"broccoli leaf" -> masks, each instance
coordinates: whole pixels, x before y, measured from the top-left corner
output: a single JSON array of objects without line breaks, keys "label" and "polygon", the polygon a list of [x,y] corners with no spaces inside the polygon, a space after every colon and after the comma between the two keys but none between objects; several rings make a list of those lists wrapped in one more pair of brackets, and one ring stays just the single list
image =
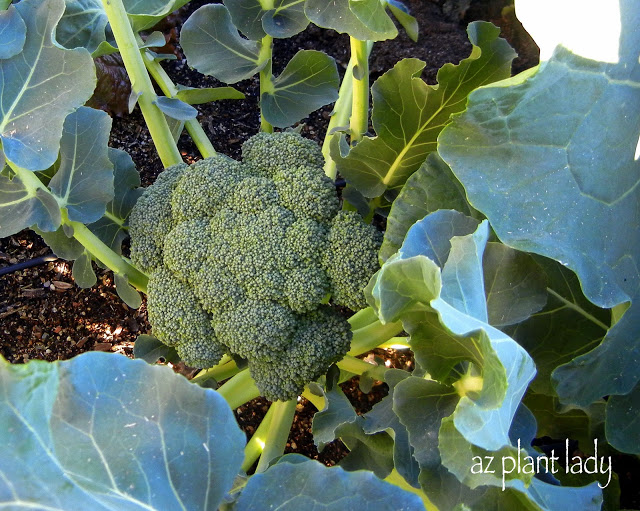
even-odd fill
[{"label": "broccoli leaf", "polygon": [[274,91],[263,94],[261,98],[262,111],[265,118],[270,124],[279,127],[285,127],[290,126],[320,107],[337,100],[339,77],[334,59],[322,52],[310,50],[301,50],[292,58],[283,71],[274,81]]},{"label": "broccoli leaf", "polygon": [[356,39],[378,41],[395,38],[398,32],[393,23],[378,0],[306,0],[305,5],[305,12],[309,20],[320,27],[333,29],[341,33],[347,33]]},{"label": "broccoli leaf", "polygon": [[151,366],[143,361],[105,353],[86,353],[68,361],[53,363],[33,361],[25,365],[12,365],[0,358],[0,402],[0,423],[6,425],[0,432],[3,445],[12,445],[0,459],[0,502],[9,507],[106,510],[137,509],[158,510],[191,509],[216,510],[232,484],[242,462],[245,438],[226,402],[216,393],[191,384],[165,367]]},{"label": "broccoli leaf", "polygon": [[474,46],[470,56],[457,65],[447,64],[438,71],[438,86],[429,86],[419,77],[426,63],[416,59],[404,59],[378,79],[372,87],[373,106],[372,121],[377,137],[365,137],[343,159],[338,150],[338,136],[332,143],[331,156],[336,162],[339,172],[366,197],[378,197],[387,190],[401,187],[411,175],[421,166],[428,154],[436,149],[436,140],[443,127],[450,122],[449,116],[464,109],[466,96],[477,87],[509,76],[511,63],[516,54],[506,42],[498,37],[499,29],[487,22],[473,22],[467,29],[470,40]]},{"label": "broccoli leaf", "polygon": [[437,152],[432,152],[420,168],[409,178],[396,199],[393,203],[387,221],[387,225],[382,246],[379,255],[382,263],[399,250],[410,227],[428,214],[441,209],[454,209],[470,216],[475,211],[469,205],[466,199],[464,189],[457,180],[446,163],[438,156]]},{"label": "broccoli leaf", "polygon": [[232,87],[200,88],[194,88],[181,86],[178,91],[175,97],[190,105],[201,104],[226,99],[243,99],[246,97],[243,93]]},{"label": "broccoli leaf", "polygon": [[284,511],[298,511],[305,508],[312,508],[317,510],[342,509],[375,509],[381,511],[394,511],[400,509],[408,511],[421,511],[425,508],[418,496],[403,490],[396,486],[378,479],[370,471],[348,472],[339,467],[328,468],[314,460],[301,461],[295,454],[289,462],[289,456],[283,457],[279,462],[264,472],[251,477],[234,508],[237,511],[245,511],[268,508]]},{"label": "broccoli leaf", "polygon": [[[65,48],[84,47],[95,57],[117,51],[115,47],[116,44],[101,0],[66,0],[66,7],[56,31],[56,41]],[[151,28],[168,15],[188,2],[188,0],[123,0],[124,6],[135,32]]]},{"label": "broccoli leaf", "polygon": [[262,25],[265,32],[275,38],[286,38],[294,36],[305,29],[309,23],[304,11],[304,4],[298,0],[275,0],[273,9],[266,11],[262,19]]},{"label": "broccoli leaf", "polygon": [[14,6],[10,5],[7,11],[0,11],[0,40],[4,41],[0,48],[0,59],[8,59],[21,52],[23,48],[26,38],[26,25],[22,18]]},{"label": "broccoli leaf", "polygon": [[222,5],[216,4],[203,6],[193,13],[183,26],[181,33],[181,43],[190,65],[202,73],[213,76],[225,83],[234,83],[252,76],[266,65],[266,61],[260,62],[259,55],[260,47],[259,43],[242,38],[233,24],[228,9]]},{"label": "broccoli leaf", "polygon": [[608,441],[612,446],[621,451],[633,454],[640,454],[640,383],[629,393],[623,396],[611,396],[607,402],[606,413],[606,433]]},{"label": "broccoli leaf", "polygon": [[470,95],[467,109],[440,136],[439,152],[466,188],[470,202],[487,216],[500,239],[512,247],[537,253],[555,259],[576,272],[585,295],[596,305],[607,308],[630,302],[631,306],[611,328],[600,345],[556,369],[553,374],[557,392],[563,402],[584,406],[606,395],[623,395],[631,391],[640,379],[640,272],[640,231],[636,229],[640,199],[638,145],[640,128],[640,83],[637,76],[640,10],[636,3],[623,0],[620,4],[622,26],[618,63],[598,62],[579,57],[560,46],[549,61],[498,86],[481,88]]},{"label": "broccoli leaf", "polygon": [[6,158],[22,168],[35,171],[49,168],[57,159],[60,139],[64,121],[67,115],[86,102],[93,92],[95,85],[95,69],[89,53],[85,49],[63,50],[50,39],[64,8],[64,0],[24,0],[13,7],[21,15],[12,19],[11,27],[17,31],[20,24],[26,24],[26,37],[22,51],[10,58],[0,60],[0,81],[3,85],[0,101],[0,138]]},{"label": "broccoli leaf", "polygon": [[108,143],[111,126],[111,119],[105,112],[87,107],[82,107],[65,118],[60,147],[60,157],[56,165],[57,171],[49,183],[49,187],[58,200],[61,207],[65,207],[70,220],[84,223],[95,222],[105,214],[107,204],[112,200],[114,195],[113,174],[113,165],[108,156]]}]

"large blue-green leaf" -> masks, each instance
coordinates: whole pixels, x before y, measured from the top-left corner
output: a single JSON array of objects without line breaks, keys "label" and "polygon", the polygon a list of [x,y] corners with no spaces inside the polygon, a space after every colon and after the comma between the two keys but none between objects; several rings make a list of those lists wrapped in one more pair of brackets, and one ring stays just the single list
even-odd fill
[{"label": "large blue-green leaf", "polygon": [[191,384],[165,367],[148,365],[143,361],[133,361],[121,356],[95,352],[81,355],[69,361],[53,363],[34,361],[26,365],[12,365],[0,358],[0,436],[3,444],[11,446],[0,458],[0,506],[11,508],[120,510],[216,510],[232,484],[242,462],[245,438],[226,402],[216,393]]},{"label": "large blue-green leaf", "polygon": [[22,23],[26,24],[26,37],[22,51],[10,58],[0,60],[0,80],[2,87],[0,98],[0,138],[6,158],[21,167],[30,170],[45,170],[56,162],[64,118],[89,99],[95,86],[95,69],[89,53],[85,49],[63,50],[50,39],[64,8],[64,0],[24,0],[14,6],[21,17],[13,19],[13,25]]},{"label": "large blue-green leaf", "polygon": [[425,216],[440,209],[454,209],[468,215],[472,215],[472,210],[466,200],[464,189],[438,154],[433,152],[416,172],[410,176],[397,198],[393,202],[388,218],[383,242],[379,254],[382,263],[399,250],[410,227]]},{"label": "large blue-green leaf", "polygon": [[228,10],[224,5],[216,4],[211,4],[202,7],[195,11],[183,26],[181,33],[181,43],[190,66],[205,74],[210,75],[226,83],[234,83],[252,76],[267,64],[259,59],[260,47],[259,43],[242,38],[233,24]]},{"label": "large blue-green leaf", "polygon": [[[409,232],[401,250],[386,262],[367,288],[368,297],[383,322],[402,320],[406,331],[411,335],[411,344],[417,356],[423,350],[422,362],[435,379],[446,381],[447,375],[458,362],[471,361],[479,375],[469,374],[470,379],[461,379],[462,388],[466,388],[467,382],[482,381],[479,389],[464,392],[454,414],[455,426],[469,442],[488,450],[497,450],[510,444],[507,433],[518,405],[535,372],[532,360],[520,346],[503,333],[483,321],[487,316],[483,282],[482,253],[489,232],[486,220],[469,234],[454,236],[451,240],[451,249],[442,268],[422,253],[432,253],[432,240],[438,232],[429,235],[428,225],[430,218],[442,212],[436,212],[417,223]],[[420,236],[414,236],[412,231],[419,232]]]},{"label": "large blue-green leaf", "polygon": [[385,380],[389,387],[389,394],[374,406],[372,410],[365,415],[364,432],[370,434],[386,431],[393,434],[394,442],[394,449],[393,456],[395,468],[402,477],[414,487],[419,487],[419,468],[418,463],[414,457],[414,449],[409,442],[408,431],[404,424],[400,421],[393,408],[395,402],[394,395],[396,385],[411,375],[407,371],[391,369],[385,373]]},{"label": "large blue-green leaf", "polygon": [[7,11],[0,11],[0,40],[4,41],[0,47],[0,59],[7,59],[12,57],[22,51],[26,38],[26,25],[22,18],[13,5],[10,5]]},{"label": "large blue-green leaf", "polygon": [[347,472],[339,467],[328,468],[314,460],[301,461],[295,455],[289,463],[289,456],[285,456],[282,460],[264,472],[251,477],[234,507],[235,511],[253,511],[259,509],[277,509],[283,511],[298,511],[302,509],[326,510],[339,509],[349,509],[387,511],[405,510],[410,511],[423,511],[424,507],[421,500],[418,496],[377,478],[369,471]]},{"label": "large blue-green leaf", "polygon": [[484,254],[483,263],[486,298],[489,324],[500,328],[520,323],[541,310],[547,302],[547,280],[543,268],[528,254],[515,250],[500,243],[488,243]]},{"label": "large blue-green leaf", "polygon": [[49,187],[58,200],[61,207],[65,207],[70,220],[85,223],[95,222],[105,214],[107,204],[114,198],[114,184],[113,165],[108,156],[108,143],[111,126],[111,119],[105,112],[87,107],[82,107],[66,118],[60,145],[60,156],[57,165],[57,171],[49,183]]},{"label": "large blue-green leaf", "polygon": [[439,152],[466,188],[470,202],[487,216],[501,240],[510,246],[556,259],[576,272],[586,297],[600,307],[611,307],[628,302],[633,304],[611,329],[600,345],[555,370],[556,391],[563,401],[584,406],[606,395],[629,393],[640,378],[640,280],[639,276],[640,230],[633,227],[640,223],[640,162],[637,149],[640,130],[640,86],[637,49],[640,45],[640,6],[635,2],[624,0],[620,2],[622,28],[618,63],[595,62],[575,55],[559,47],[553,57],[538,68],[493,87],[481,88],[470,95],[467,110],[442,132],[439,143]]},{"label": "large blue-green leaf", "polygon": [[227,7],[234,25],[248,38],[254,41],[258,41],[266,35],[262,26],[262,21],[265,11],[262,7],[260,0],[225,0],[223,4]]},{"label": "large blue-green leaf", "polygon": [[271,124],[278,127],[289,127],[315,110],[336,100],[338,96],[339,77],[335,60],[322,52],[311,50],[300,50],[291,60],[280,75],[273,81],[274,90],[261,95],[261,110],[266,120]]},{"label": "large blue-green leaf", "polygon": [[305,0],[305,12],[308,19],[320,27],[333,29],[341,33],[347,33],[356,39],[377,41],[395,38],[398,31],[378,0]]},{"label": "large blue-green leaf", "polygon": [[606,413],[606,432],[607,438],[612,446],[621,451],[634,454],[640,454],[640,383],[629,394],[622,396],[611,396],[607,402]]},{"label": "large blue-green leaf", "polygon": [[363,194],[368,197],[378,197],[387,190],[402,187],[411,174],[420,168],[429,153],[436,149],[436,141],[440,132],[450,121],[450,115],[464,109],[466,97],[475,88],[509,76],[511,63],[516,54],[505,41],[499,38],[499,29],[487,22],[474,22],[468,26],[469,39],[474,46],[470,56],[457,65],[447,64],[438,71],[438,86],[429,86],[419,77],[426,64],[418,59],[403,59],[375,82],[372,88],[373,105],[372,121],[377,137],[365,137],[343,159],[337,149],[338,137],[332,144],[331,156],[336,162],[340,173]]},{"label": "large blue-green leaf", "polygon": [[553,260],[536,256],[537,265],[541,272],[537,278],[538,282],[546,282],[547,305],[525,321],[507,328],[506,332],[525,348],[534,360],[538,372],[530,387],[533,391],[553,396],[556,394],[551,379],[552,372],[559,366],[568,362],[574,358],[587,352],[600,343],[607,331],[610,318],[610,311],[596,307],[585,298],[580,288],[580,284],[575,273]]}]

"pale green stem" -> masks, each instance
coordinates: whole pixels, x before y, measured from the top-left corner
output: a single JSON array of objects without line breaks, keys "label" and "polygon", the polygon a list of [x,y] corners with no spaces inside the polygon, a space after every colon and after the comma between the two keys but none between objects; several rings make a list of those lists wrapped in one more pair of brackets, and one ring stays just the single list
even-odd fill
[{"label": "pale green stem", "polygon": [[357,312],[351,316],[348,320],[351,327],[352,331],[368,326],[378,321],[378,318],[373,308],[369,306]]},{"label": "pale green stem", "polygon": [[369,106],[369,71],[367,42],[350,37],[351,47],[351,53],[355,58],[355,64],[353,70],[353,85],[352,112],[350,122],[351,146],[355,145],[368,130]]},{"label": "pale green stem", "polygon": [[394,337],[379,345],[378,347],[384,349],[396,349],[401,350],[406,349],[410,349],[411,347],[408,341],[410,339],[407,337]]},{"label": "pale green stem", "polygon": [[[176,97],[178,93],[178,89],[161,65],[147,52],[143,50],[143,60],[146,67],[150,74],[163,92],[168,97]],[[216,155],[215,148],[207,136],[197,119],[185,120],[185,127],[203,158],[207,158]],[[142,42],[141,38],[138,37],[138,42]]]},{"label": "pale green stem", "polygon": [[[267,62],[263,69],[259,72],[260,88],[260,102],[264,94],[273,93],[274,87],[272,72],[272,54],[273,38],[266,34],[261,41],[261,48],[259,58],[259,62]],[[267,133],[273,133],[273,127],[264,117],[261,104],[261,130]]]},{"label": "pale green stem", "polygon": [[256,386],[252,378],[248,369],[244,369],[222,385],[217,391],[227,402],[233,410],[252,400],[260,396],[260,392]]},{"label": "pale green stem", "polygon": [[347,355],[336,364],[342,370],[357,375],[361,375],[367,372],[374,379],[378,381],[384,381],[384,374],[388,369],[384,366],[378,366],[357,358]]},{"label": "pale green stem", "polygon": [[247,444],[244,451],[245,457],[241,469],[246,473],[253,465],[263,452],[266,444],[268,432],[269,432],[275,409],[275,408],[272,404],[260,424]]},{"label": "pale green stem", "polygon": [[115,273],[126,277],[131,285],[143,293],[147,292],[148,277],[139,270],[130,264],[118,254],[112,250],[105,244],[89,229],[83,223],[67,220],[65,211],[63,209],[63,223],[69,226],[73,229],[73,236],[90,254]]},{"label": "pale green stem", "polygon": [[220,363],[213,367],[202,371],[195,377],[190,382],[198,384],[209,379],[213,379],[217,382],[223,381],[236,375],[240,370],[234,360],[223,362]]},{"label": "pale green stem", "polygon": [[11,0],[0,0],[0,10],[4,10],[8,9],[9,5],[11,4]]},{"label": "pale green stem", "polygon": [[604,330],[606,331],[610,328],[606,324],[599,320],[576,304],[566,299],[552,289],[547,287],[547,292],[556,298],[560,301],[567,307],[577,312]]},{"label": "pale green stem", "polygon": [[[337,170],[335,161],[330,157],[330,147],[332,139],[339,134],[331,133],[335,128],[348,128],[352,108],[353,88],[353,70],[356,60],[356,55],[352,54],[345,72],[344,77],[340,86],[338,98],[334,106],[322,147],[322,152],[325,159],[324,173],[334,181],[337,175]],[[373,41],[366,41],[367,47],[367,59],[373,46]]]},{"label": "pale green stem", "polygon": [[402,322],[398,322],[383,324],[379,320],[367,326],[353,331],[353,336],[351,344],[351,348],[348,354],[352,356],[356,356],[367,352],[378,347],[385,342],[401,333],[403,330]]},{"label": "pale green stem", "polygon": [[292,424],[296,408],[297,399],[286,401],[275,401],[270,408],[274,409],[273,415],[265,443],[263,452],[261,456],[256,469],[256,473],[264,472],[272,461],[283,454]]},{"label": "pale green stem", "polygon": [[385,481],[403,489],[406,491],[413,493],[419,496],[422,501],[426,511],[439,511],[439,508],[434,505],[427,497],[422,490],[415,488],[406,482],[406,480],[399,474],[395,468],[394,468],[388,476],[384,479]]},{"label": "pale green stem", "polygon": [[155,146],[163,165],[166,167],[183,162],[164,114],[154,103],[157,97],[150,78],[145,67],[136,38],[131,26],[125,9],[122,0],[102,0],[103,7],[107,15],[114,36],[132,85],[132,90],[139,95],[138,101]]},{"label": "pale green stem", "polygon": [[57,197],[51,193],[34,172],[19,167],[11,162],[6,161],[28,191],[31,196],[35,196],[38,190],[51,196],[57,202],[60,209],[62,223],[70,226],[73,230],[73,237],[94,257],[115,273],[127,277],[130,283],[139,291],[146,292],[148,277],[104,243],[82,223],[69,220],[64,203],[61,205]]},{"label": "pale green stem", "polygon": [[311,392],[307,386],[303,392],[302,396],[315,406],[318,411],[323,410],[325,405],[325,401],[324,397],[315,395]]}]

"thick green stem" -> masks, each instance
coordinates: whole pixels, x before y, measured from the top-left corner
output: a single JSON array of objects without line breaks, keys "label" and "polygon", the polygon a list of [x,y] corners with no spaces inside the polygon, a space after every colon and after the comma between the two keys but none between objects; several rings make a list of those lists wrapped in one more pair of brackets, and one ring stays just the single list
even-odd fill
[{"label": "thick green stem", "polygon": [[292,424],[295,412],[297,401],[296,399],[287,401],[275,401],[270,408],[274,410],[262,455],[256,469],[256,473],[264,472],[272,461],[283,454]]},{"label": "thick green stem", "polygon": [[378,322],[378,318],[373,308],[369,306],[357,312],[351,316],[348,320],[351,327],[352,331],[354,331],[377,322]]},{"label": "thick green stem", "polygon": [[148,277],[132,265],[122,256],[116,253],[83,224],[79,222],[68,220],[65,204],[61,204],[59,200],[42,182],[34,172],[19,167],[8,161],[10,167],[26,188],[31,196],[36,196],[38,190],[51,196],[59,204],[62,223],[69,226],[73,229],[73,236],[90,254],[101,262],[108,268],[118,274],[127,277],[130,283],[139,291],[146,292]]},{"label": "thick green stem", "polygon": [[[259,58],[259,62],[266,62],[266,64],[259,74],[260,86],[260,98],[262,102],[263,94],[272,93],[274,89],[272,70],[272,56],[273,38],[267,34],[261,41],[261,48]],[[273,133],[273,127],[265,118],[261,107],[261,130],[268,133]]]},{"label": "thick green stem", "polygon": [[244,451],[245,455],[241,469],[246,473],[253,465],[263,452],[267,439],[268,433],[270,430],[275,408],[272,404],[260,424],[247,444]]},{"label": "thick green stem", "polygon": [[217,382],[225,380],[234,376],[240,372],[240,370],[234,360],[223,362],[211,368],[202,371],[190,381],[193,383],[199,384],[209,379],[213,379]]},{"label": "thick green stem", "polygon": [[348,354],[352,356],[356,356],[367,352],[376,348],[399,334],[403,331],[402,323],[398,322],[382,324],[379,320],[367,326],[353,331],[353,336],[351,344],[351,348]]},{"label": "thick green stem", "polygon": [[260,396],[260,392],[256,386],[252,378],[248,369],[244,369],[230,379],[219,388],[217,392],[224,398],[233,410],[252,400]]},{"label": "thick green stem", "polygon": [[302,396],[315,406],[318,411],[323,410],[325,405],[325,401],[324,397],[315,395],[311,392],[307,386],[303,392]]},{"label": "thick green stem", "polygon": [[[126,277],[131,285],[141,292],[146,293],[147,289],[148,279],[146,275],[129,263],[121,256],[112,250],[105,244],[90,230],[82,223],[69,220],[65,218],[63,223],[69,226],[73,229],[73,237],[84,246],[85,249],[94,257],[115,273]],[[66,217],[63,210],[63,218]]]},{"label": "thick green stem", "polygon": [[424,492],[419,489],[415,488],[406,482],[406,480],[399,474],[395,468],[394,468],[388,476],[384,479],[385,481],[417,495],[421,498],[426,511],[440,511],[427,497]]},{"label": "thick green stem", "polygon": [[0,0],[0,10],[4,10],[8,9],[9,5],[11,4],[11,0]]},{"label": "thick green stem", "polygon": [[[152,55],[145,51],[142,55],[144,63],[150,74],[163,92],[168,97],[175,97],[178,93],[178,89],[158,61],[155,60]],[[185,126],[188,132],[203,158],[210,157],[216,155],[215,148],[207,136],[199,122],[195,119],[185,120]],[[138,42],[142,41],[138,35]]]},{"label": "thick green stem", "polygon": [[407,337],[394,337],[379,345],[378,347],[384,349],[395,349],[399,350],[410,349],[411,347],[408,341],[410,339]]},{"label": "thick green stem", "polygon": [[355,145],[368,130],[369,106],[369,78],[368,47],[367,42],[350,37],[351,47],[351,55],[355,57],[355,64],[353,70],[353,87],[352,110],[350,122],[351,146]]},{"label": "thick green stem", "polygon": [[131,26],[125,9],[122,0],[102,0],[103,7],[106,13],[117,44],[132,85],[132,91],[139,95],[138,101],[155,146],[163,165],[166,167],[183,162],[163,112],[154,103],[157,97],[150,78],[145,67],[136,38]]},{"label": "thick green stem", "polygon": [[[353,72],[356,61],[356,55],[352,53],[341,84],[340,86],[338,98],[334,106],[322,147],[322,152],[325,159],[324,171],[327,176],[335,180],[337,173],[336,165],[330,156],[330,147],[332,139],[338,134],[330,132],[337,128],[347,128],[349,124],[349,120],[352,113],[353,83]],[[373,41],[366,41],[367,49],[367,60],[373,45]]]},{"label": "thick green stem", "polygon": [[378,381],[384,381],[384,374],[387,369],[385,366],[380,366],[372,364],[360,359],[347,355],[337,363],[338,367],[343,370],[356,375],[361,375],[367,372],[374,379]]}]

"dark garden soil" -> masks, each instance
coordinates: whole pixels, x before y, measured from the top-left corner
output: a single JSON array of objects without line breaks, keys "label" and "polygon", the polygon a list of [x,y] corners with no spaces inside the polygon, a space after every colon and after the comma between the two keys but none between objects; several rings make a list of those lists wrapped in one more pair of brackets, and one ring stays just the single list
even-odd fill
[{"label": "dark garden soil", "polygon": [[[92,289],[79,289],[74,283],[69,264],[61,260],[51,261],[24,270],[14,266],[51,253],[40,237],[28,230],[0,241],[0,354],[12,363],[23,363],[33,359],[53,361],[67,359],[85,351],[95,350],[120,353],[131,357],[136,336],[150,331],[144,303],[139,310],[130,309],[117,297],[111,273],[97,268],[98,282]],[[408,5],[420,23],[420,40],[414,44],[402,31],[396,40],[375,44],[371,59],[372,81],[404,57],[414,57],[427,62],[422,78],[434,85],[437,71],[446,62],[455,63],[468,56],[471,48],[465,30],[468,22],[477,19],[490,20],[503,27],[503,33],[522,55],[513,65],[518,72],[537,63],[537,47],[518,25],[509,8],[503,10],[507,0],[475,0],[465,15],[456,10],[456,0],[408,0]],[[128,86],[122,72],[112,67],[111,78],[105,78],[100,87],[102,93],[92,103],[107,108],[113,115],[111,145],[125,150],[134,158],[144,186],[152,183],[162,168],[138,108],[130,115],[124,115]],[[258,82],[255,78],[235,85],[247,95],[244,101],[225,101],[199,106],[199,120],[218,151],[237,158],[244,140],[259,131]],[[306,31],[290,40],[276,41],[274,69],[276,75],[299,49],[319,49],[333,56],[341,70],[348,64],[348,36],[310,26]],[[298,407],[287,450],[315,457],[327,464],[335,464],[346,452],[345,447],[336,441],[318,455],[310,433],[314,407],[302,399]],[[165,62],[165,67],[175,82],[192,87],[216,86],[220,83],[189,68],[177,44],[171,44],[160,52],[174,51],[178,59]],[[364,413],[386,394],[385,384],[377,384],[368,395],[359,390],[357,380],[343,384],[343,389],[358,411]],[[239,409],[237,415],[240,424],[250,436],[267,410],[268,401],[257,399]],[[302,131],[307,137],[321,141],[328,122],[330,106],[304,119]],[[162,27],[167,35],[177,34],[183,20],[206,1],[196,0],[181,10]],[[391,367],[409,368],[412,360],[405,353],[380,350],[376,353]],[[186,161],[193,161],[198,151],[184,134],[178,144]],[[177,368],[188,376],[194,373],[187,368]]]}]

